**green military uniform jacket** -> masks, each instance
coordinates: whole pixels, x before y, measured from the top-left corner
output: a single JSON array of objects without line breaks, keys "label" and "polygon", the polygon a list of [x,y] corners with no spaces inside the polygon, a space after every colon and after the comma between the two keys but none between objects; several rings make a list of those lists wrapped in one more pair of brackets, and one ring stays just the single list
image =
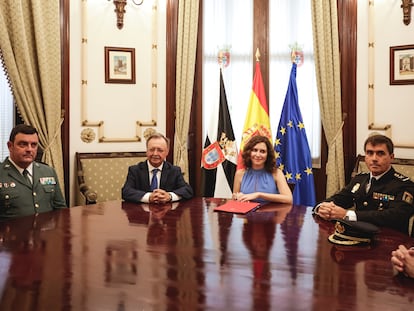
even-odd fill
[{"label": "green military uniform jacket", "polygon": [[59,185],[58,179],[55,170],[51,167],[45,164],[33,162],[33,184],[30,184],[11,162],[7,157],[4,162],[0,164],[0,217],[17,217],[50,211],[59,208],[67,208],[66,203]]},{"label": "green military uniform jacket", "polygon": [[414,213],[413,197],[414,193],[414,183],[407,177],[397,172],[392,168],[387,172],[378,180],[371,184],[368,192],[366,192],[367,186],[370,177],[370,173],[362,173],[355,176],[346,187],[325,201],[332,201],[337,205],[347,209],[354,208],[358,221],[365,221],[380,226],[389,227],[407,233],[408,229],[409,219]]}]

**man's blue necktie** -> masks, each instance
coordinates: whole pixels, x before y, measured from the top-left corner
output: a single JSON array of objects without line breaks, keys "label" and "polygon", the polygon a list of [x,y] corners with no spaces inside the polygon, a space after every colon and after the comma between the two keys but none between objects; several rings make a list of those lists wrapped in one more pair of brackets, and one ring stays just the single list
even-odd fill
[{"label": "man's blue necktie", "polygon": [[159,169],[156,168],[152,170],[152,174],[153,174],[151,182],[151,187],[150,185],[151,191],[153,191],[158,188],[158,181],[157,174],[159,170]]}]

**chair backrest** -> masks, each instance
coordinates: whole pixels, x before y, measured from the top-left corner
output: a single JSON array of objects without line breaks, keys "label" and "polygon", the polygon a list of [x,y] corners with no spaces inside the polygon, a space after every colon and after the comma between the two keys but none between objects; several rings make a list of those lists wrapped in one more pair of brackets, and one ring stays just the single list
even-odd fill
[{"label": "chair backrest", "polygon": [[[413,181],[414,181],[414,159],[393,158],[392,165],[396,171],[408,177]],[[356,161],[352,174],[353,178],[356,174],[369,171],[366,165],[365,160],[365,156],[363,155],[358,155]]]},{"label": "chair backrest", "polygon": [[141,161],[146,160],[146,152],[102,152],[100,153],[76,153],[78,186],[79,188],[77,200],[77,204],[90,204],[94,203],[121,199],[121,189],[125,181],[129,166],[136,164]]}]

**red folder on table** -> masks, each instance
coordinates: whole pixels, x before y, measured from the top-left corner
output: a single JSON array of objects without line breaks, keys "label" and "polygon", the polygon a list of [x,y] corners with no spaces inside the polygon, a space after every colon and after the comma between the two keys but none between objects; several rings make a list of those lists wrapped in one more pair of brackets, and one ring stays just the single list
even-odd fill
[{"label": "red folder on table", "polygon": [[252,202],[248,201],[244,202],[233,200],[229,200],[224,204],[214,208],[214,211],[219,211],[235,213],[241,214],[245,214],[260,207],[260,203],[258,202]]}]

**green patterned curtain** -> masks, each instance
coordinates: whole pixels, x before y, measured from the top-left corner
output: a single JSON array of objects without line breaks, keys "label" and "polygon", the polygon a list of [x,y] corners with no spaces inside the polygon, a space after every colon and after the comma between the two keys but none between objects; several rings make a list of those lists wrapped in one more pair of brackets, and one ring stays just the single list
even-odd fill
[{"label": "green patterned curtain", "polygon": [[191,109],[194,79],[197,42],[198,26],[199,0],[181,0],[179,3],[178,26],[177,53],[176,93],[176,115],[174,145],[174,164],[179,165],[184,173],[185,178],[188,182],[188,161],[187,144]]},{"label": "green patterned curtain", "polygon": [[343,144],[342,126],[343,127],[341,100],[340,61],[337,7],[337,2],[329,0],[312,0],[312,18],[314,38],[314,48],[316,73],[321,116],[322,123],[328,145],[328,159],[326,167],[327,181],[326,195],[329,196],[345,186],[344,169]]},{"label": "green patterned curtain", "polygon": [[25,123],[36,127],[39,133],[40,145],[44,152],[42,160],[55,168],[61,185],[64,190],[63,166],[61,132],[62,117],[61,104],[61,56],[59,0],[0,0],[0,45],[2,60],[5,65],[11,84],[17,107]]}]

